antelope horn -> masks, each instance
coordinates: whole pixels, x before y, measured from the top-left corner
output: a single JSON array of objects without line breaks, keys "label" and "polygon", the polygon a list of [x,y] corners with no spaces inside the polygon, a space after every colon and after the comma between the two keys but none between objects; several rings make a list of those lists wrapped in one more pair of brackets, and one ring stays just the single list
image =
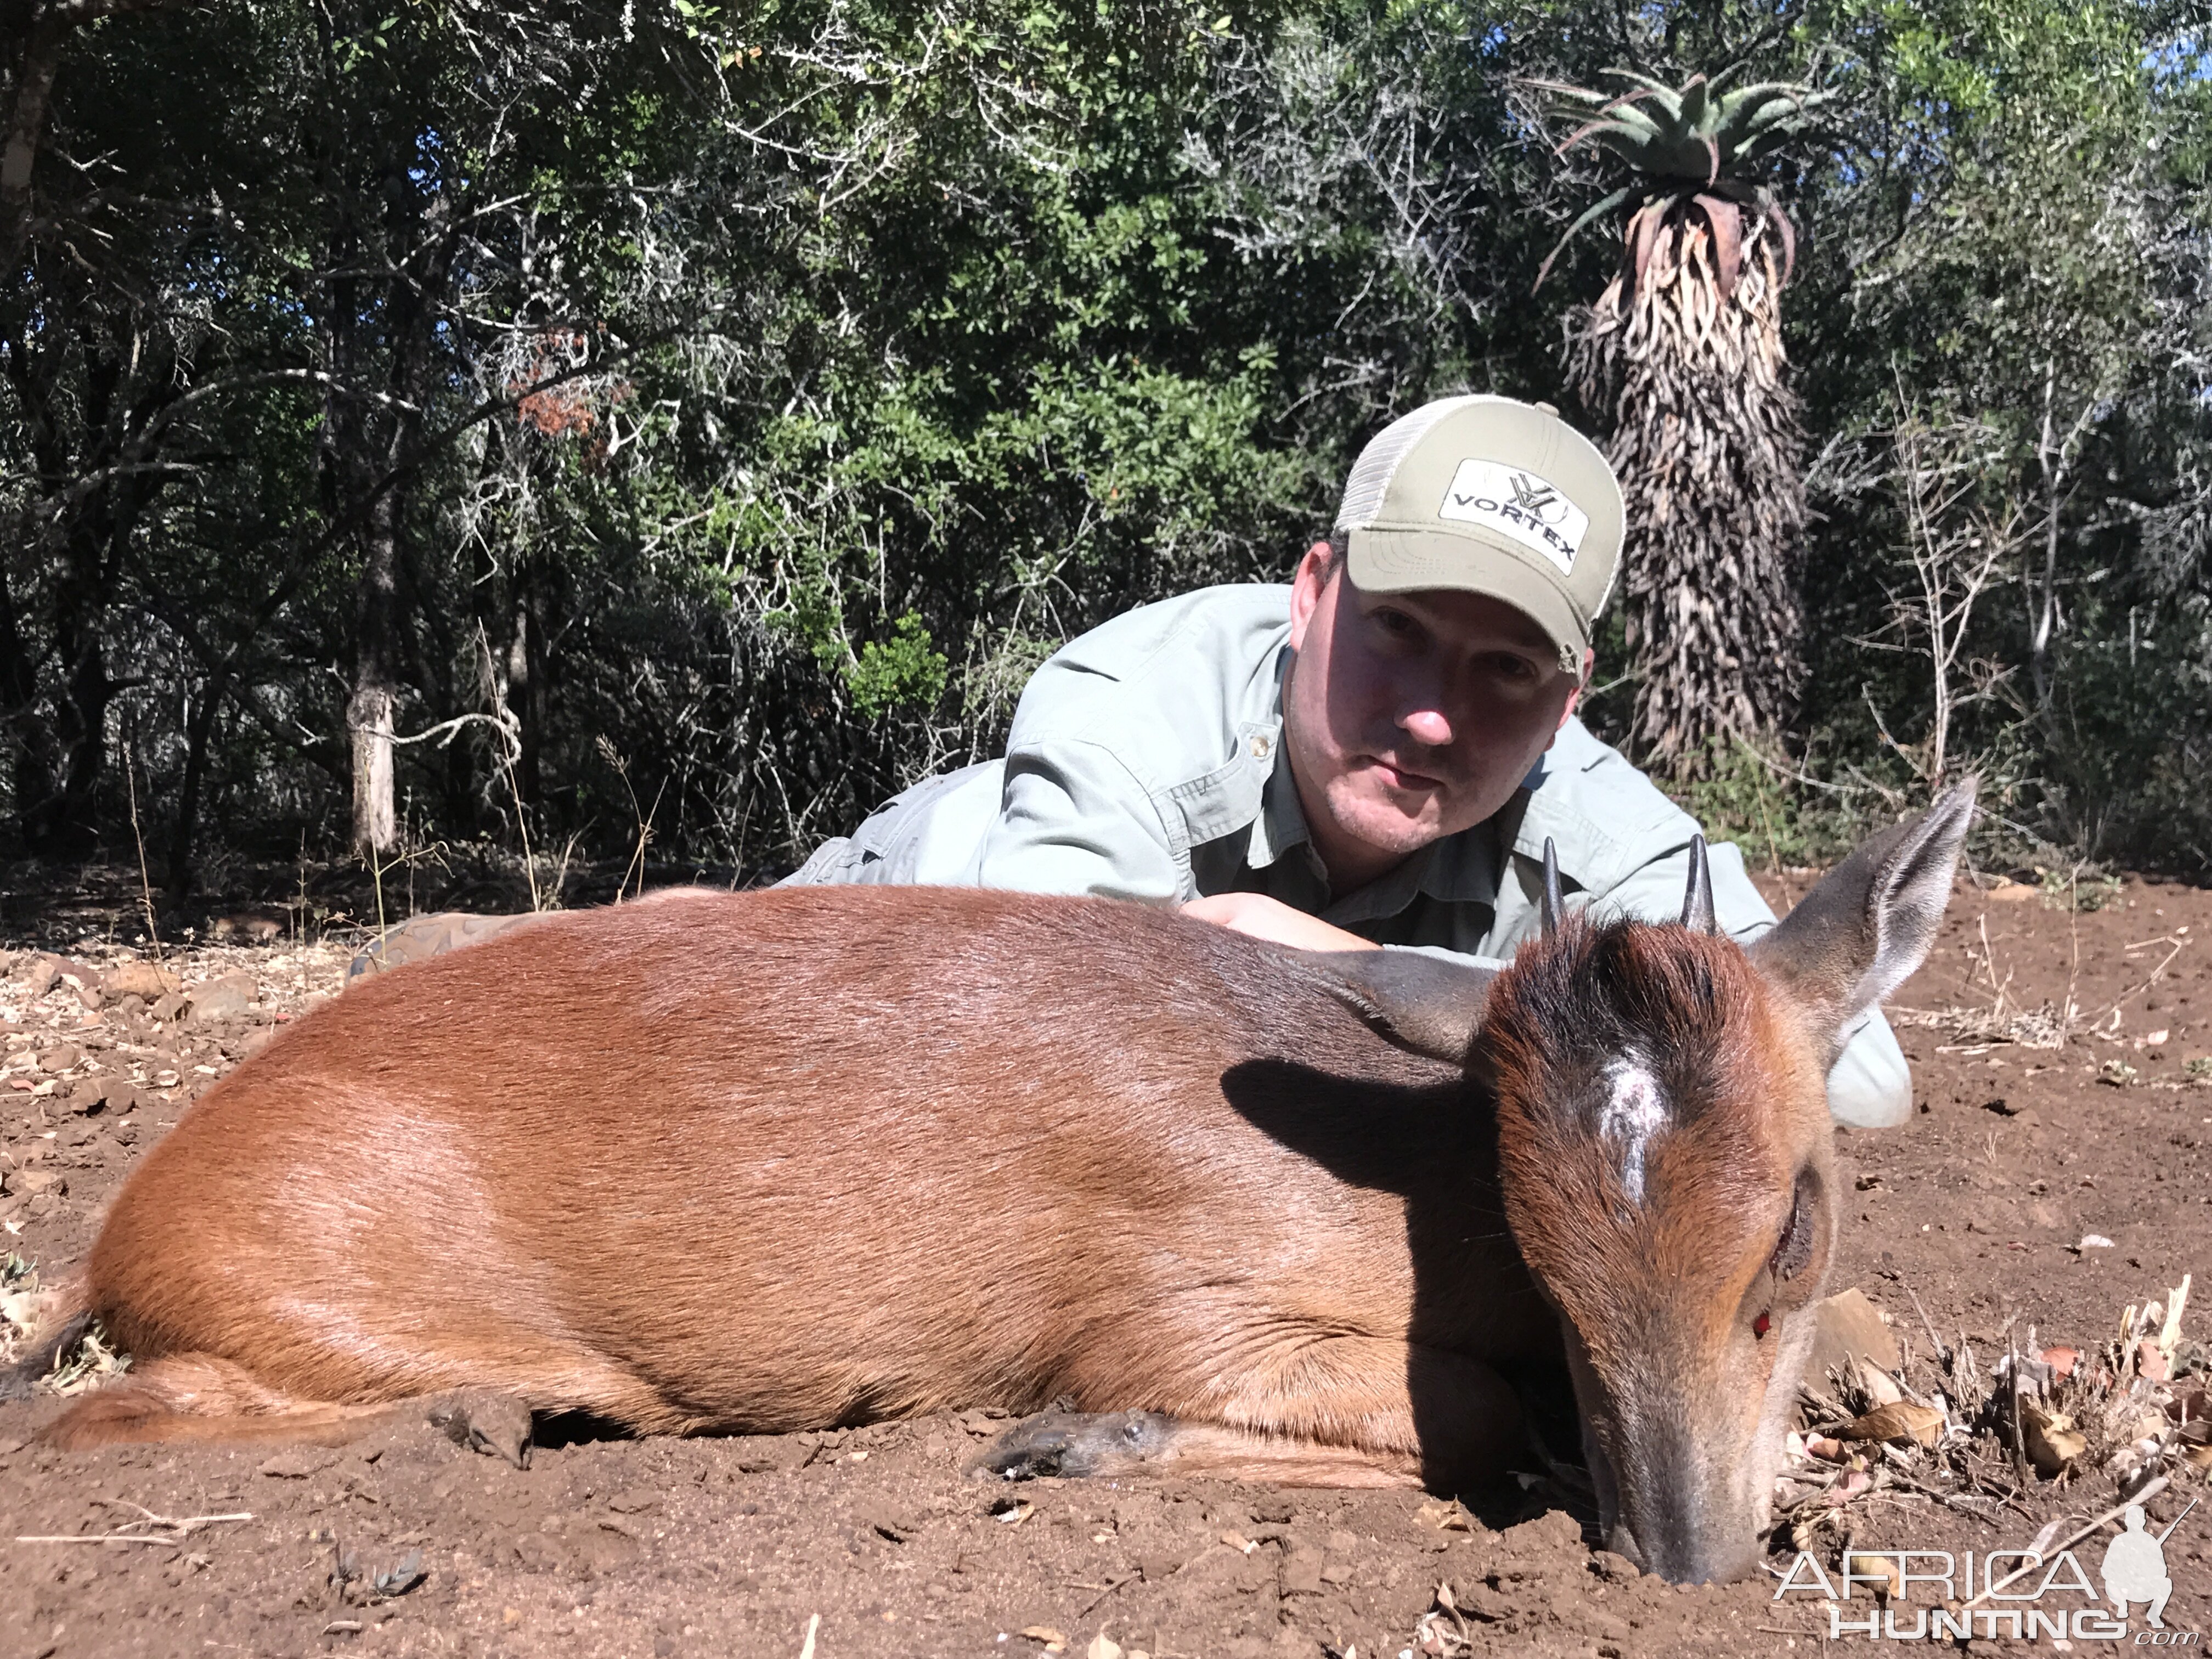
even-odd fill
[{"label": "antelope horn", "polygon": [[1717,933],[1705,839],[1700,835],[1693,836],[1686,890],[1680,921],[1684,927],[1709,934]]},{"label": "antelope horn", "polygon": [[1540,914],[1542,935],[1548,938],[1555,933],[1564,915],[1564,902],[1554,841],[1547,836],[1544,847],[1543,880],[1540,902]]}]

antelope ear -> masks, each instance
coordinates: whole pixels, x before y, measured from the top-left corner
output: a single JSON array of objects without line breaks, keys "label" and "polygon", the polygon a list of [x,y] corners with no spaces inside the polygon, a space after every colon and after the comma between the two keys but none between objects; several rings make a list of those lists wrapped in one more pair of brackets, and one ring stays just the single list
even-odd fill
[{"label": "antelope ear", "polygon": [[1413,951],[1376,950],[1305,953],[1329,980],[1331,991],[1390,1042],[1412,1052],[1456,1065],[1465,1065],[1480,1024],[1494,970],[1449,961]]},{"label": "antelope ear", "polygon": [[1822,880],[1776,927],[1753,943],[1747,951],[1759,969],[1787,988],[1817,1018],[1832,1049],[1844,1028],[1863,1012],[1887,998],[1919,966],[1931,946],[1948,897],[1954,870],[1975,802],[1977,781],[1971,776],[1941,796],[1923,814],[1870,837]]}]

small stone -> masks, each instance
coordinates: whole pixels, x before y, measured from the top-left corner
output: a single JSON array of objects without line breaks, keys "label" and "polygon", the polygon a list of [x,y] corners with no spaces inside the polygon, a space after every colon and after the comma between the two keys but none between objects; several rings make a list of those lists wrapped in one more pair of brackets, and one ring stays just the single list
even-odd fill
[{"label": "small stone", "polygon": [[649,1488],[634,1487],[615,1494],[607,1500],[609,1508],[619,1514],[639,1514],[654,1512],[661,1508],[663,1500],[660,1492]]},{"label": "small stone", "polygon": [[1831,1368],[1850,1369],[1856,1362],[1868,1362],[1882,1370],[1894,1370],[1902,1362],[1896,1338],[1862,1291],[1853,1287],[1826,1298],[1807,1310],[1814,1322],[1813,1342],[1802,1375],[1805,1383],[1825,1393]]},{"label": "small stone", "polygon": [[67,1103],[72,1112],[81,1115],[88,1114],[109,1106],[119,1113],[130,1109],[136,1098],[129,1083],[110,1074],[87,1078],[78,1080],[70,1092]]},{"label": "small stone", "polygon": [[277,1454],[259,1465],[258,1473],[264,1477],[286,1480],[303,1480],[337,1463],[339,1459],[335,1452],[307,1451],[289,1451]]},{"label": "small stone", "polygon": [[1640,1577],[1640,1570],[1628,1558],[1610,1550],[1601,1549],[1593,1553],[1592,1565],[1598,1575],[1609,1582],[1630,1582]]},{"label": "small stone", "polygon": [[251,974],[240,973],[225,975],[193,988],[190,995],[191,1014],[195,1024],[242,1018],[249,1013],[258,995],[258,983]]},{"label": "small stone", "polygon": [[82,1053],[75,1045],[64,1043],[43,1052],[38,1056],[37,1064],[41,1071],[51,1074],[67,1071],[81,1062]]},{"label": "small stone", "polygon": [[121,963],[108,971],[102,981],[106,994],[118,1000],[135,996],[150,1001],[181,988],[178,976],[149,962],[134,959]]},{"label": "small stone", "polygon": [[34,1198],[44,1196],[65,1196],[69,1189],[66,1179],[60,1172],[35,1168],[9,1170],[0,1179],[4,1182],[4,1191],[12,1195],[19,1194]]}]

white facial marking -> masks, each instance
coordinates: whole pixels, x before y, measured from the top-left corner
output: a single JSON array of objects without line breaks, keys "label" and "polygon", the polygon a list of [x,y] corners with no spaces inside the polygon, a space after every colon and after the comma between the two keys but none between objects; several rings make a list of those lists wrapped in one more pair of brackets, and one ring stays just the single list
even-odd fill
[{"label": "white facial marking", "polygon": [[1631,1201],[1640,1204],[1644,1197],[1645,1152],[1650,1138],[1668,1126],[1666,1106],[1655,1078],[1643,1065],[1631,1060],[1615,1060],[1606,1069],[1611,1092],[1598,1124],[1601,1136],[1621,1143],[1621,1176],[1623,1187]]}]

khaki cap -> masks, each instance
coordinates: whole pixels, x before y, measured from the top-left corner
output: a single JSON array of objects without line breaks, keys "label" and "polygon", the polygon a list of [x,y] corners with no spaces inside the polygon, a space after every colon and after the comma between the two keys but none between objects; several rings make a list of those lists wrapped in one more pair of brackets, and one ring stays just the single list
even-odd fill
[{"label": "khaki cap", "polygon": [[1376,593],[1454,588],[1495,597],[1528,615],[1557,642],[1562,670],[1577,675],[1613,583],[1623,533],[1624,509],[1618,482],[1601,452],[1548,407],[1487,394],[1440,398],[1399,418],[1367,443],[1352,471],[1334,528],[1347,538],[1347,575],[1357,588]]}]

